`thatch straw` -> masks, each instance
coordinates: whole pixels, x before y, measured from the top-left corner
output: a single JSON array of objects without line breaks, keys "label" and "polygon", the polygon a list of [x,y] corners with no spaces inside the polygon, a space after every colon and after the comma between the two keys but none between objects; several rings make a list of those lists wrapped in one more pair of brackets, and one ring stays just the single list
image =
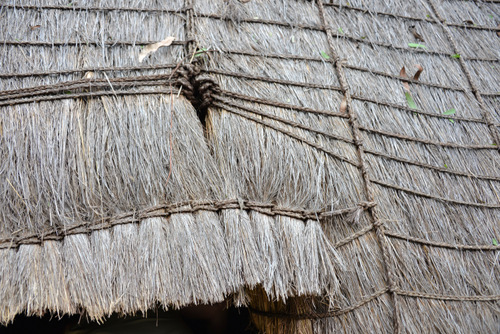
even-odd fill
[{"label": "thatch straw", "polygon": [[[0,7],[0,110],[0,302],[0,323],[10,323],[19,312],[31,315],[84,313],[91,319],[101,321],[114,312],[129,314],[146,311],[159,305],[167,309],[225,300],[250,307],[256,327],[268,333],[497,332],[499,323],[500,155],[498,12],[498,2],[444,1],[351,1],[347,4],[313,1],[183,1],[126,3],[118,0],[104,8],[82,1],[71,7],[59,2],[9,3]],[[159,49],[139,63],[141,47],[175,36],[174,44]],[[417,63],[424,69],[419,79],[401,79],[401,68],[412,78]]]}]

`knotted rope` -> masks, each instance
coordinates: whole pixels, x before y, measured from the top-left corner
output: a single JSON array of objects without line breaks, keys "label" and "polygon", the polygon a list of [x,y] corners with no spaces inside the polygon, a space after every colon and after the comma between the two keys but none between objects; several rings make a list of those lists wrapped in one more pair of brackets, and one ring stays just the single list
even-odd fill
[{"label": "knotted rope", "polygon": [[207,109],[214,102],[214,95],[220,91],[218,84],[207,74],[202,72],[198,65],[190,63],[180,67],[177,72],[176,84],[182,87],[183,94],[192,104],[197,111],[203,124]]}]

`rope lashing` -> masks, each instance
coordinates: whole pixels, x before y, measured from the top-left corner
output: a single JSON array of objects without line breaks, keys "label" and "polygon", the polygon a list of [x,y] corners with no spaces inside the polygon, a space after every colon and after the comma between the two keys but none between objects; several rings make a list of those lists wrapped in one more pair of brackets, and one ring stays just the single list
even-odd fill
[{"label": "rope lashing", "polygon": [[183,95],[192,103],[193,107],[197,110],[198,116],[203,125],[205,123],[205,119],[207,112],[207,108],[214,102],[214,95],[220,91],[219,87],[212,77],[205,73],[202,73],[198,65],[190,63],[182,66],[177,70],[177,74],[176,83],[178,86],[182,86]]}]

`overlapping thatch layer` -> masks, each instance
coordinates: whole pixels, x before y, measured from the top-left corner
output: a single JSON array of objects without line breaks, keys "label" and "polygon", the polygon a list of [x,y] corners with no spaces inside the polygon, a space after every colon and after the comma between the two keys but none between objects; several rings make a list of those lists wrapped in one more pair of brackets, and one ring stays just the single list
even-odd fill
[{"label": "overlapping thatch layer", "polygon": [[[281,0],[156,1],[68,2],[55,1],[9,1],[0,8],[0,44],[2,63],[0,74],[0,217],[0,322],[8,323],[21,311],[29,314],[85,312],[92,319],[102,319],[113,312],[133,313],[161,305],[166,308],[225,300],[250,306],[257,327],[268,333],[358,333],[497,332],[500,328],[500,246],[500,114],[499,109],[500,2],[413,0],[333,2]],[[176,41],[138,60],[154,44],[171,36]]]}]

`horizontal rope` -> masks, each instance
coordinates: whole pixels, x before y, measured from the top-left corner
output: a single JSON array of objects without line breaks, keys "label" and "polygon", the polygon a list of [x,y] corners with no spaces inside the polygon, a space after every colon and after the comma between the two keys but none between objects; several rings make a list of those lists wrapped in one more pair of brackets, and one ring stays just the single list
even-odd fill
[{"label": "horizontal rope", "polygon": [[[456,116],[450,116],[425,112],[421,110],[410,108],[406,106],[353,95],[352,99],[390,107],[409,112],[442,119],[451,119],[459,121],[473,122],[485,124],[485,120]],[[249,79],[281,84],[315,88],[339,90],[339,87],[333,86],[326,86],[320,85],[279,80],[265,77],[253,76],[230,72],[213,70],[210,72],[226,75],[246,78]],[[226,94],[230,94],[234,97],[239,97],[249,101],[263,103],[275,106],[289,108],[322,114],[346,118],[345,114],[326,111],[316,110],[309,108],[300,107],[275,101],[271,102],[268,100],[255,98],[250,96],[246,96],[232,92],[224,91]],[[157,67],[144,67],[104,68],[105,71],[124,70],[145,70],[159,68],[172,68],[176,65],[169,64],[167,65],[160,65]],[[93,69],[88,68],[80,70],[45,72],[40,73],[39,75],[64,73],[97,71],[101,69]],[[25,92],[34,92],[49,86],[38,86],[40,87],[24,88]],[[0,95],[10,94],[14,91],[3,91]],[[13,74],[5,74],[6,77],[10,77]],[[140,76],[135,77],[140,79]],[[65,83],[59,85],[63,86]]]},{"label": "horizontal rope", "polygon": [[461,87],[455,86],[448,86],[421,80],[417,80],[410,78],[403,78],[398,75],[396,75],[380,71],[370,69],[363,67],[346,64],[344,64],[343,67],[357,71],[364,72],[394,79],[399,81],[406,82],[413,84],[425,86],[442,89],[454,91],[466,92],[467,90]]},{"label": "horizontal rope", "polygon": [[243,100],[250,102],[254,102],[271,106],[282,108],[291,109],[303,112],[316,114],[320,115],[337,117],[342,118],[348,118],[348,116],[344,113],[330,111],[324,110],[318,110],[286,103],[284,103],[267,99],[258,98],[251,96],[246,95],[225,90],[220,90],[220,93],[226,96]]},{"label": "horizontal rope", "polygon": [[[103,7],[91,6],[80,6],[71,4],[66,6],[50,5],[42,5],[38,6],[32,5],[14,5],[6,4],[1,7],[5,8],[23,10],[34,10],[38,11],[43,10],[78,11],[96,11],[101,12],[122,11],[129,12],[165,14],[177,14],[182,13],[189,9],[193,9],[190,7],[184,7],[176,10],[174,9],[165,9],[126,7],[113,7],[107,6]],[[400,19],[418,21],[436,24],[435,20],[427,18],[420,18],[395,14],[364,9],[351,6],[334,4],[325,2],[324,5],[344,9],[383,16],[387,16]],[[457,23],[448,23],[449,26],[453,26],[468,29],[495,31],[500,31],[500,28],[496,27],[472,25],[468,25]],[[194,15],[204,15],[195,13]],[[493,1],[484,1],[487,2],[495,2]]]},{"label": "horizontal rope", "polygon": [[[413,109],[406,106],[388,102],[352,95],[353,99],[374,104],[390,107],[422,115],[446,120],[451,119],[459,121],[487,124],[483,119],[463,117],[453,115],[453,116],[431,113],[417,109]],[[258,98],[233,92],[222,90],[221,92],[232,97],[238,98],[252,102],[256,102],[272,106],[295,109],[296,110],[302,110],[307,112],[345,118],[349,118],[345,113],[326,111],[319,110],[292,105],[266,99]]]},{"label": "horizontal rope", "polygon": [[285,85],[296,86],[310,88],[326,89],[329,90],[341,91],[340,87],[331,85],[313,84],[315,83],[300,82],[285,80],[267,77],[258,76],[254,75],[240,73],[228,71],[213,69],[207,69],[205,72],[207,73],[216,74],[247,79],[273,83]]},{"label": "horizontal rope", "polygon": [[299,136],[292,132],[282,128],[278,127],[273,124],[254,117],[248,115],[241,112],[226,104],[218,102],[214,102],[213,105],[217,107],[221,108],[228,112],[232,113],[249,120],[262,125],[262,126],[267,127],[272,129],[307,145],[336,159],[347,163],[358,168],[358,164],[350,159],[339,155],[317,144]]},{"label": "horizontal rope", "polygon": [[[6,40],[0,41],[0,45],[29,46],[39,46],[43,47],[60,46],[122,46],[140,46],[152,44],[159,41],[68,41],[64,42],[60,41],[28,41]],[[186,44],[191,41],[174,40],[170,45],[177,46],[182,46]]]},{"label": "horizontal rope", "polygon": [[500,246],[488,245],[472,245],[454,244],[428,240],[407,235],[403,235],[395,232],[392,232],[387,229],[384,231],[385,235],[395,238],[410,242],[429,246],[456,250],[479,251],[500,251]]},{"label": "horizontal rope", "polygon": [[71,4],[66,6],[50,5],[42,5],[38,6],[32,5],[12,5],[6,4],[1,7],[5,8],[23,10],[49,10],[72,11],[94,11],[105,12],[114,11],[137,12],[153,13],[166,14],[176,14],[184,12],[187,8],[182,8],[178,10],[166,9],[141,8],[125,7],[107,7],[85,6],[80,6]]},{"label": "horizontal rope", "polygon": [[166,74],[143,76],[122,77],[108,78],[84,78],[76,80],[66,81],[58,83],[31,87],[0,91],[0,99],[5,99],[22,96],[21,94],[29,95],[38,93],[43,94],[57,92],[62,90],[66,90],[70,88],[76,89],[77,88],[91,88],[93,83],[101,83],[105,82],[109,83],[130,82],[137,82],[147,80],[164,80],[169,78],[172,74],[167,72]]},{"label": "horizontal rope", "polygon": [[[452,119],[458,121],[470,122],[486,124],[485,120],[478,118],[473,118],[457,116],[453,116],[438,114],[427,112],[417,109],[413,109],[409,107],[389,102],[381,101],[355,95],[350,96],[355,100],[381,105],[398,109],[421,115],[443,119]],[[336,86],[322,86],[322,85],[302,83],[293,81],[291,83],[284,80],[276,80],[271,78],[255,76],[231,72],[215,70],[207,70],[207,72],[212,73],[225,75],[273,83],[277,83],[286,85],[287,84],[294,86],[317,88],[324,89],[339,90],[340,88]],[[260,99],[259,103],[263,103],[268,104],[265,99]],[[336,114],[341,117],[345,117],[345,114]],[[254,97],[247,96],[247,99]]]},{"label": "horizontal rope", "polygon": [[[21,45],[44,46],[56,46],[79,45],[112,46],[143,45],[155,43],[154,41],[140,41],[134,42],[128,41],[106,42],[78,42],[74,41],[62,42],[23,41],[22,41],[0,41],[0,44],[9,45]],[[450,53],[427,50],[414,49],[393,45],[389,43],[384,43],[372,41],[351,36],[343,33],[342,38],[359,43],[370,45],[376,45],[382,47],[410,53],[423,53],[431,55],[439,55],[450,56]],[[241,19],[240,22],[251,23],[256,23],[280,26],[288,28],[293,27],[288,23],[270,20],[254,19]],[[229,18],[214,14],[205,14],[197,13],[195,17],[224,20],[231,20]],[[304,25],[294,25],[293,28],[299,28],[323,32],[322,28],[318,26]],[[499,59],[477,58],[468,57],[467,60],[472,60],[488,62],[497,62]],[[171,45],[184,45],[192,41],[174,41]]]},{"label": "horizontal rope", "polygon": [[[145,66],[113,67],[102,67],[79,69],[74,69],[55,71],[42,71],[30,73],[0,73],[0,78],[31,77],[64,74],[79,73],[93,71],[118,71],[141,70],[146,70],[170,68],[175,68],[176,64],[165,64],[167,65]],[[465,89],[457,86],[449,86],[408,78],[402,78],[396,75],[363,67],[346,64],[343,67],[355,70],[406,82],[431,87],[455,91],[465,91]],[[244,51],[239,51],[223,49],[220,52],[232,54],[256,57],[276,58],[286,60],[300,60],[318,62],[325,62],[323,58],[299,56],[288,54],[279,55],[281,54],[260,53]],[[496,96],[500,94],[496,92],[482,92],[481,95],[492,96]]]},{"label": "horizontal rope", "polygon": [[221,102],[236,108],[267,118],[301,129],[333,139],[341,141],[348,143],[353,144],[353,140],[342,136],[319,130],[306,126],[300,123],[288,120],[284,118],[263,112],[254,108],[249,107],[236,103],[227,100],[218,96],[214,97]]},{"label": "horizontal rope", "polygon": [[[385,16],[392,17],[398,19],[408,20],[424,22],[438,25],[440,23],[430,18],[419,18],[415,17],[389,13],[385,12],[373,11],[366,9],[355,7],[349,5],[335,4],[331,3],[323,2],[323,5],[329,7],[333,7],[341,9],[347,9],[352,11],[356,11],[372,15]],[[493,31],[500,31],[500,28],[496,27],[485,26],[467,25],[455,23],[448,23],[449,26],[453,26],[468,29],[484,30]]]},{"label": "horizontal rope", "polygon": [[[471,122],[485,124],[487,123],[483,119],[462,117],[458,116],[451,116],[426,112],[417,109],[413,109],[406,106],[388,102],[352,95],[353,99],[361,101],[394,108],[409,112],[431,117],[443,119],[453,119],[458,121]],[[232,97],[238,98],[252,102],[256,102],[272,106],[274,106],[294,109],[297,110],[301,110],[308,112],[333,116],[345,118],[349,118],[345,113],[317,110],[309,108],[305,108],[289,104],[285,104],[280,102],[263,99],[224,90],[222,90],[223,93]]]},{"label": "horizontal rope", "polygon": [[136,66],[109,67],[90,67],[78,69],[55,70],[49,71],[40,71],[29,73],[0,73],[0,78],[32,77],[41,76],[61,75],[78,73],[95,72],[132,71],[152,70],[163,69],[170,69],[175,68],[178,64],[164,64],[160,65]]},{"label": "horizontal rope", "polygon": [[[449,57],[453,53],[449,53],[424,49],[396,46],[392,44],[373,41],[368,41],[370,40],[355,37],[345,33],[340,37],[347,40],[372,46],[373,45],[389,49],[393,49],[408,53],[424,53],[428,55],[437,55]],[[319,26],[305,25],[292,25],[289,23],[271,20],[257,19],[250,19],[240,19],[239,22],[253,24],[259,24],[280,26],[286,28],[298,28],[320,32],[324,32],[323,28]],[[230,21],[230,18],[215,14],[197,14],[197,18],[204,18]],[[467,60],[472,60],[488,62],[496,62],[499,60],[495,58],[478,58],[468,57]]]},{"label": "horizontal rope", "polygon": [[[392,78],[398,80],[415,84],[420,85],[449,90],[456,91],[466,91],[465,89],[457,86],[448,86],[424,81],[418,80],[414,80],[410,78],[403,78],[398,75],[396,75],[359,66],[351,65],[344,63],[343,67],[359,71],[386,77]],[[313,57],[299,56],[288,54],[282,54],[262,53],[243,51],[238,51],[223,49],[219,52],[230,54],[240,55],[254,57],[258,57],[273,58],[285,60],[295,60],[304,61],[319,62],[324,63],[325,59],[317,57]]]},{"label": "horizontal rope", "polygon": [[[457,171],[420,162],[406,159],[396,156],[381,152],[365,149],[366,154],[367,153],[403,163],[414,165],[423,168],[434,170],[453,175],[484,180],[500,181],[500,177],[481,175],[476,175],[469,173]],[[323,115],[330,115],[333,113],[326,111],[320,111],[308,108],[299,107],[288,104],[282,104],[282,103],[265,99],[256,98],[237,93],[226,91],[220,91],[225,95],[251,102],[257,102],[262,104],[286,108],[294,109],[306,112],[322,114]],[[336,113],[332,116],[342,117],[346,117],[345,114]],[[437,116],[442,119],[441,115],[436,115],[432,114],[432,116]],[[477,121],[484,123],[481,119]]]},{"label": "horizontal rope", "polygon": [[380,181],[379,180],[371,179],[372,183],[374,183],[384,187],[408,193],[417,196],[432,199],[437,201],[446,202],[459,205],[468,206],[496,209],[500,208],[500,204],[488,204],[469,202],[451,199],[433,195],[402,187]]},{"label": "horizontal rope", "polygon": [[195,213],[201,211],[206,211],[217,212],[223,210],[233,209],[242,210],[251,210],[271,217],[278,216],[283,216],[303,220],[316,220],[334,216],[343,215],[361,210],[366,210],[376,205],[372,202],[360,202],[357,206],[335,210],[321,210],[317,211],[305,210],[284,207],[273,204],[234,199],[219,201],[188,201],[171,204],[165,204],[149,207],[139,210],[132,211],[109,217],[104,217],[92,222],[84,222],[64,228],[56,228],[55,230],[42,234],[19,235],[24,231],[17,231],[17,235],[15,235],[10,238],[0,239],[0,249],[11,248],[16,248],[24,244],[40,244],[45,241],[52,240],[61,240],[68,235],[83,234],[87,234],[99,230],[108,229],[118,225],[137,223],[150,218],[167,218],[174,214],[184,214]]},{"label": "horizontal rope", "polygon": [[487,124],[483,119],[476,118],[472,118],[457,116],[445,115],[427,112],[419,109],[413,109],[406,106],[384,101],[380,101],[375,99],[363,97],[356,95],[352,95],[352,99],[384,106],[391,107],[396,109],[401,110],[420,115],[443,119],[452,119],[458,121],[462,121],[478,123]]},{"label": "horizontal rope", "polygon": [[176,94],[179,92],[176,90],[164,89],[159,89],[155,90],[110,90],[90,92],[73,93],[69,94],[47,95],[30,98],[18,99],[14,100],[0,101],[0,106],[10,106],[29,103],[38,102],[51,101],[82,98],[89,97],[111,96],[140,95],[168,94]]},{"label": "horizontal rope", "polygon": [[413,291],[407,291],[397,288],[392,291],[398,295],[417,298],[424,299],[430,299],[448,301],[478,301],[476,302],[485,301],[495,301],[500,300],[500,295],[476,296],[457,296],[449,295],[431,294]]},{"label": "horizontal rope", "polygon": [[409,136],[375,129],[371,128],[365,127],[360,126],[359,128],[364,131],[388,137],[400,139],[407,141],[414,142],[441,147],[457,148],[461,149],[484,150],[497,150],[497,147],[493,145],[465,145],[456,143],[435,141],[426,139]]},{"label": "horizontal rope", "polygon": [[482,96],[489,97],[496,97],[500,96],[500,92],[480,92],[478,93],[482,95]]},{"label": "horizontal rope", "polygon": [[367,234],[373,230],[375,225],[371,224],[362,229],[337,242],[332,246],[336,249],[337,249],[352,242],[353,241]]},{"label": "horizontal rope", "polygon": [[[38,92],[18,94],[24,96],[30,96],[15,98],[11,96],[0,96],[0,106],[10,106],[35,102],[60,100],[84,97],[93,97],[107,95],[111,95],[156,94],[175,93],[175,91],[169,90],[157,89],[154,91],[149,91],[131,90],[129,91],[117,89],[120,87],[136,88],[141,87],[163,86],[174,81],[170,80],[165,80],[161,81],[157,80],[139,81],[134,81],[132,80],[128,82],[127,81],[119,82],[114,81],[114,85],[110,85],[110,83],[104,82],[92,85],[86,84],[77,84],[73,86],[69,86],[62,88],[58,87],[58,88],[49,89],[48,92]],[[83,89],[83,91],[72,93],[73,90]],[[101,90],[91,91],[97,88],[106,88],[105,90]]]},{"label": "horizontal rope", "polygon": [[424,299],[430,299],[446,301],[462,301],[487,302],[500,300],[500,295],[478,296],[458,296],[448,295],[430,294],[414,291],[408,291],[397,288],[391,290],[387,287],[379,290],[355,304],[349,307],[343,309],[339,309],[329,312],[312,312],[300,313],[268,311],[259,310],[249,306],[249,310],[252,314],[272,318],[277,318],[298,320],[331,318],[349,313],[357,309],[389,292],[395,293],[398,295],[408,297]]},{"label": "horizontal rope", "polygon": [[[334,86],[328,86],[290,81],[269,78],[225,71],[219,70],[212,70],[210,69],[205,72],[209,73],[225,75],[242,78],[280,84],[304,87],[335,90],[340,92],[340,87]],[[486,122],[481,119],[471,118],[456,116],[451,116],[439,114],[435,114],[427,112],[388,102],[380,101],[368,98],[352,95],[352,98],[356,100],[387,106],[410,112],[428,116],[443,119],[452,119],[458,121],[465,121],[485,124]],[[265,101],[262,98],[261,101]]]},{"label": "horizontal rope", "polygon": [[482,3],[500,3],[500,0],[446,0],[449,1],[465,2]]},{"label": "horizontal rope", "polygon": [[175,82],[171,79],[172,75],[171,73],[166,74],[147,76],[110,78],[96,79],[84,79],[72,81],[68,81],[52,85],[47,85],[22,89],[4,91],[0,91],[0,100],[7,100],[25,97],[30,97],[40,95],[45,95],[81,89],[108,88],[115,87],[140,86],[149,85],[153,86],[169,84]]},{"label": "horizontal rope", "polygon": [[482,180],[500,181],[500,177],[492,176],[480,175],[476,175],[468,173],[458,171],[442,167],[439,167],[425,163],[420,162],[402,158],[397,156],[381,152],[370,150],[365,148],[365,152],[373,155],[403,163],[408,164],[427,169],[429,169],[452,175],[460,176]]},{"label": "horizontal rope", "polygon": [[[236,98],[252,102],[256,102],[277,107],[288,108],[301,111],[345,118],[346,114],[312,109],[274,101],[254,97],[227,91],[222,91],[223,94]],[[498,181],[500,178],[492,176],[474,175],[467,173],[451,170],[405,159],[384,153],[367,150],[367,153],[369,153],[400,162],[415,165],[420,167],[439,171],[445,173],[461,176],[470,177],[481,179]],[[43,101],[60,100],[65,99],[85,97],[92,97],[104,95],[110,95],[114,94],[107,91],[102,91],[98,92],[87,92],[66,94],[61,94],[57,96],[52,96],[13,100],[11,96],[9,102],[0,102],[0,106]],[[21,91],[30,96],[39,89],[46,89],[50,88],[54,91],[68,89],[68,83],[61,83],[63,84],[49,85],[36,87],[25,89],[0,92],[0,95],[10,94]],[[173,92],[169,90],[163,90],[134,92],[120,91],[115,90],[116,95],[151,94],[168,94]],[[167,74],[157,76],[113,78],[112,81],[119,80],[129,81],[142,80],[145,78],[155,79],[164,78]],[[456,117],[455,119],[484,123],[482,120]],[[90,79],[76,80],[69,84],[88,83]],[[367,102],[379,104],[382,102],[363,98],[355,97]],[[166,68],[174,67],[173,63],[159,66]],[[429,116],[443,118],[443,115],[429,114],[425,113]],[[118,70],[123,68],[104,68],[107,70]],[[392,107],[401,108],[402,106],[390,104]],[[123,69],[139,69],[136,67],[127,67]],[[80,71],[86,72],[93,69],[88,68]],[[141,69],[148,69],[151,67],[141,67]],[[103,84],[105,79],[100,79]],[[410,112],[416,112],[408,108]],[[144,82],[149,85],[153,83]],[[81,86],[86,88],[88,86]]]},{"label": "horizontal rope", "polygon": [[319,319],[330,318],[342,315],[353,311],[359,308],[383,295],[389,291],[387,287],[377,291],[359,302],[349,307],[342,309],[335,310],[330,312],[320,313],[313,312],[301,313],[291,313],[271,311],[265,311],[256,309],[252,307],[249,308],[250,313],[255,315],[273,318],[282,318],[298,320],[313,319]]}]

